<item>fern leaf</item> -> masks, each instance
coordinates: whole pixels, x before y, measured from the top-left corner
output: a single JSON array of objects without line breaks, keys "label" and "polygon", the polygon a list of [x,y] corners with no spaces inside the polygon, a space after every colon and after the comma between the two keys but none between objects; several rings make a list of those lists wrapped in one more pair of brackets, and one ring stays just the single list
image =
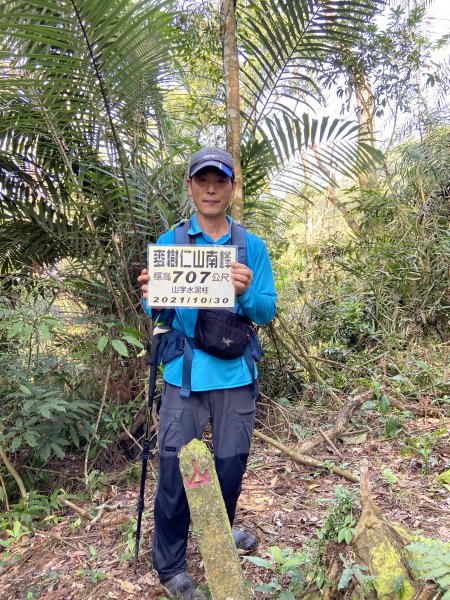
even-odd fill
[{"label": "fern leaf", "polygon": [[443,589],[448,589],[450,592],[450,570],[447,569],[447,574],[443,577],[437,576],[436,579],[439,584]]}]

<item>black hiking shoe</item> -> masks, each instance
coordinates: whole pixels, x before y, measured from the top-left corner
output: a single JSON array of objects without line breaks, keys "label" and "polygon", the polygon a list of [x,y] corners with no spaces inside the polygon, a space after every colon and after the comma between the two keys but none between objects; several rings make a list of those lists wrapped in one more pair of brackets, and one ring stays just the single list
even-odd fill
[{"label": "black hiking shoe", "polygon": [[254,551],[258,545],[258,541],[256,537],[252,534],[248,532],[242,530],[232,529],[233,538],[234,538],[236,546],[240,554],[247,554]]},{"label": "black hiking shoe", "polygon": [[206,600],[206,596],[197,590],[197,582],[185,572],[181,572],[163,583],[162,585],[167,595],[170,599],[193,600]]}]

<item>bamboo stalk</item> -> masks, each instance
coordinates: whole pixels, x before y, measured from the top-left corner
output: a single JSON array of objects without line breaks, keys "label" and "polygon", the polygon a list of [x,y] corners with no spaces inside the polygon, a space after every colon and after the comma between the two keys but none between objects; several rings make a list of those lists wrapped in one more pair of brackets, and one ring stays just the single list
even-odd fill
[{"label": "bamboo stalk", "polygon": [[84,467],[85,475],[85,484],[87,487],[88,481],[88,462],[90,449],[92,444],[92,440],[96,437],[101,417],[106,401],[107,392],[111,373],[111,364],[109,364],[107,370],[104,387],[102,399],[99,411],[97,418],[95,427],[94,432],[87,446],[85,454],[85,463]]},{"label": "bamboo stalk", "polygon": [[0,445],[0,455],[8,471],[12,475],[16,482],[18,486],[22,499],[27,503],[27,492],[24,484],[22,479],[17,471],[14,466],[8,458],[3,448]]},{"label": "bamboo stalk", "polygon": [[[306,351],[301,344],[296,343],[297,351],[293,345],[283,338],[274,326],[272,322],[269,327],[274,336],[297,361],[304,366],[304,367],[310,375],[313,380],[323,386],[328,388],[327,384],[318,371],[314,364],[310,359]],[[327,392],[340,407],[343,403],[341,399],[333,390],[327,388]]]},{"label": "bamboo stalk", "polygon": [[2,477],[0,473],[0,481],[4,496],[5,505],[6,507],[6,511],[9,512],[10,510],[9,501],[7,492],[3,477]]}]

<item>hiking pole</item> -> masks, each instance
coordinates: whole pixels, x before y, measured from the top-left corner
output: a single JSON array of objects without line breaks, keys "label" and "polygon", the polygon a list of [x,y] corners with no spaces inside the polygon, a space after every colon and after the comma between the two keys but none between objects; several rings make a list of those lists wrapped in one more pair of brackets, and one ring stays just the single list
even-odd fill
[{"label": "hiking pole", "polygon": [[135,544],[134,572],[137,572],[138,559],[141,531],[141,525],[143,512],[145,507],[144,502],[144,494],[147,471],[148,459],[153,457],[153,453],[150,449],[150,441],[151,417],[155,393],[158,367],[160,361],[159,350],[162,336],[169,331],[168,327],[155,326],[154,330],[151,345],[148,349],[148,364],[150,368],[146,422],[145,433],[145,437],[142,454],[142,467],[139,496],[137,506],[138,511]]}]

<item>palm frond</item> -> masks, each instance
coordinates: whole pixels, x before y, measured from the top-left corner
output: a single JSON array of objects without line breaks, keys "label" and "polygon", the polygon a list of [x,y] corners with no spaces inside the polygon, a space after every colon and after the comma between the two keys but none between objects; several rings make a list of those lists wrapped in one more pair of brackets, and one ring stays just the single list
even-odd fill
[{"label": "palm frond", "polygon": [[[160,154],[162,129],[158,123],[164,118],[161,85],[165,77],[170,45],[169,26],[173,15],[166,0],[131,2],[127,0],[34,0],[30,2],[5,0],[0,7],[0,33],[2,62],[0,66],[0,135],[2,147],[0,174],[0,210],[2,231],[8,229],[14,219],[14,231],[10,230],[9,247],[14,244],[21,226],[26,230],[32,223],[41,236],[41,246],[26,233],[21,241],[19,253],[15,247],[15,257],[25,261],[28,246],[28,260],[47,261],[62,256],[80,257],[88,246],[99,249],[104,245],[103,230],[135,231],[135,243],[140,243],[134,209],[142,180],[140,171]],[[54,252],[44,252],[42,248],[54,243]],[[74,225],[80,228],[75,236]]]},{"label": "palm frond", "polygon": [[253,140],[243,147],[243,171],[247,182],[245,187],[246,201],[252,208],[252,213],[265,212],[276,206],[283,206],[285,214],[298,215],[301,209],[295,199],[300,197],[303,201],[311,202],[308,196],[311,190],[321,191],[329,185],[337,186],[336,179],[337,174],[351,178],[358,174],[372,171],[384,156],[370,144],[361,140],[361,133],[358,124],[354,122],[325,116],[320,120],[311,117],[305,113],[302,118],[290,119],[282,112],[266,119],[258,128],[260,141]]},{"label": "palm frond", "polygon": [[270,116],[275,104],[289,106],[284,98],[292,97],[303,103],[309,98],[320,98],[320,91],[313,73],[320,69],[323,56],[334,51],[337,42],[357,40],[361,28],[383,3],[383,0],[335,0],[331,2],[320,2],[316,0],[285,0],[281,2],[271,2],[267,0],[252,0],[242,9],[239,33],[241,45],[243,93],[244,99],[244,135],[265,117]]}]

